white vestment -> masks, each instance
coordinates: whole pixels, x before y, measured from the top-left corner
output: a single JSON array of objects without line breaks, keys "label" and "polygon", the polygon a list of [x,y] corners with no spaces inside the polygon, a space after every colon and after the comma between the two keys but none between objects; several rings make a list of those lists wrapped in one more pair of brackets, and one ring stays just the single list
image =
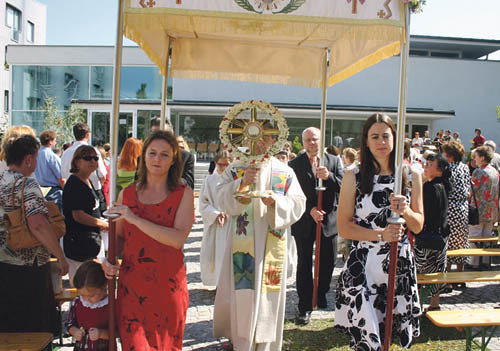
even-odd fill
[{"label": "white vestment", "polygon": [[227,241],[230,236],[229,232],[231,227],[231,217],[227,216],[224,224],[222,227],[217,224],[217,216],[221,213],[220,208],[221,200],[217,193],[216,186],[222,177],[215,171],[212,175],[208,175],[205,179],[202,186],[199,197],[199,210],[203,220],[204,228],[203,236],[200,255],[201,279],[204,285],[213,286],[217,286],[222,265],[224,251]]},{"label": "white vestment", "polygon": [[[259,166],[260,170],[259,178],[254,190],[264,190],[277,189],[272,185],[271,178],[275,179],[275,172],[288,179],[284,194],[274,191],[275,205],[268,207],[258,198],[252,199],[250,204],[245,204],[235,199],[232,194],[237,193],[241,183],[241,172],[236,177],[238,167],[243,167],[234,162],[223,173],[221,182],[217,186],[217,194],[222,199],[221,210],[233,217],[233,227],[238,224],[238,216],[252,206],[253,218],[247,218],[254,233],[254,272],[253,289],[235,288],[235,283],[232,232],[227,241],[215,302],[214,317],[214,337],[229,337],[236,351],[257,350],[281,350],[285,309],[287,266],[287,254],[283,255],[280,282],[271,293],[263,281],[263,275],[269,276],[270,269],[264,265],[269,228],[276,230],[286,230],[301,217],[305,210],[306,198],[292,169],[277,159],[272,158]],[[283,245],[283,240],[290,240],[286,232],[279,240]]]}]

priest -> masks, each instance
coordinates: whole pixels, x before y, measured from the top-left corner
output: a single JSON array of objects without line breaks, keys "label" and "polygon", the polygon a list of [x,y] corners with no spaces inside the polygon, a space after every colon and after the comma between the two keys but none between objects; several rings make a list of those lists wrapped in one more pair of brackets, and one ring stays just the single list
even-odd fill
[{"label": "priest", "polygon": [[[274,157],[270,157],[257,166],[248,167],[240,162],[234,162],[225,170],[217,187],[221,202],[221,210],[231,217],[231,227],[226,246],[215,300],[214,319],[214,337],[228,337],[233,345],[234,350],[281,350],[285,309],[287,264],[287,229],[300,218],[305,210],[306,199],[292,169]],[[262,139],[256,143],[257,154],[265,154],[274,141],[271,135],[264,135]],[[249,191],[251,186],[264,196],[259,198],[234,198],[234,194]]]}]

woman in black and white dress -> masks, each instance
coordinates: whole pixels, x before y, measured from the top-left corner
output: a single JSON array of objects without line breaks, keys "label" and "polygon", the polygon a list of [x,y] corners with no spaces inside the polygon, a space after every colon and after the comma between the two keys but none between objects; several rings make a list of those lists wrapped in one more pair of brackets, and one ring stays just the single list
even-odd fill
[{"label": "woman in black and white dress", "polygon": [[[421,177],[412,177],[411,200],[406,196],[394,196],[394,159],[395,125],[386,114],[374,114],[368,118],[363,129],[360,156],[360,168],[346,172],[342,182],[338,215],[338,227],[340,236],[353,240],[353,245],[338,282],[335,316],[336,328],[349,334],[352,348],[358,350],[380,350],[383,343],[387,294],[390,242],[398,242],[399,251],[394,305],[393,334],[399,336],[400,344],[405,347],[409,347],[414,337],[420,334],[418,318],[421,314],[413,255],[407,235],[403,231],[403,225],[388,224],[387,219],[394,211],[404,218],[409,229],[414,232],[420,232],[423,225],[423,210]],[[403,195],[409,188],[403,183]]]},{"label": "woman in black and white dress", "polygon": [[[442,147],[443,154],[450,163],[450,168],[451,174],[450,181],[452,189],[449,195],[448,221],[450,225],[451,232],[448,241],[448,250],[461,249],[466,249],[470,248],[469,241],[468,212],[469,207],[468,202],[470,191],[471,179],[468,166],[462,162],[465,150],[462,144],[456,141],[451,141],[444,144]],[[462,257],[449,257],[447,260],[447,271],[450,271],[452,263],[457,265],[457,271],[464,271],[464,264],[468,262],[469,257],[466,256]]]}]

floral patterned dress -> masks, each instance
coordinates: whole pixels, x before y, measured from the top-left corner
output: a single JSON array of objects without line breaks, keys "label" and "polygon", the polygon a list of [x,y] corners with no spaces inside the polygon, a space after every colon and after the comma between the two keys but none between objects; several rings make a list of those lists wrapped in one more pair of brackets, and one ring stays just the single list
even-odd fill
[{"label": "floral patterned dress", "polygon": [[[468,199],[470,191],[471,178],[467,165],[461,162],[454,162],[450,164],[451,175],[450,180],[452,189],[449,195],[448,221],[451,231],[448,242],[448,250],[463,249],[469,248],[469,241],[468,237],[469,233],[468,222]],[[467,256],[463,257],[447,257],[448,264],[463,264],[467,263],[469,258]]]},{"label": "floral patterned dress", "polygon": [[[159,243],[133,225],[125,221],[124,226],[125,245],[123,251],[123,260],[119,277],[117,309],[118,309],[118,323],[123,350],[146,351],[163,351],[182,350],[183,336],[187,310],[189,301],[186,273],[182,250]],[[125,189],[123,203],[128,206],[138,216],[155,223],[168,227],[172,227],[175,219],[176,213],[184,192],[185,186],[180,186],[170,193],[165,200],[157,204],[143,204],[137,199],[135,183]]]},{"label": "floral patterned dress", "polygon": [[[353,241],[353,247],[350,252],[339,279],[336,295],[335,328],[347,333],[351,337],[350,347],[357,350],[381,350],[384,335],[387,295],[390,244],[386,242]],[[413,253],[406,233],[398,245],[398,260],[394,304],[393,327],[393,336],[398,336],[402,346],[407,347],[411,346],[412,339],[420,334],[418,317],[421,315]],[[387,227],[387,219],[391,214],[389,197],[394,187],[394,176],[374,176],[374,187],[372,193],[368,195],[362,195],[360,191],[360,177],[357,173],[356,199],[354,220],[360,226],[372,229]]]}]

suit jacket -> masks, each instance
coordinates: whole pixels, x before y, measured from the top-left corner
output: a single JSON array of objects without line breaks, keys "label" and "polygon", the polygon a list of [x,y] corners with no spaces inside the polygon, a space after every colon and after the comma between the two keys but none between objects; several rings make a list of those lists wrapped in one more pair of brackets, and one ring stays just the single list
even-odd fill
[{"label": "suit jacket", "polygon": [[[316,189],[317,183],[317,179],[314,175],[309,159],[305,152],[289,162],[290,167],[294,170],[303,191],[307,198],[306,205],[306,210],[298,222],[292,225],[292,236],[305,236],[314,235],[316,228],[316,224],[310,214],[311,209],[317,206],[317,202],[318,198]],[[343,169],[341,161],[339,157],[324,153],[324,165],[330,173],[328,179],[323,181],[323,185],[326,189],[322,194],[322,208],[326,213],[322,223],[323,236],[332,237],[338,233],[337,226],[337,209],[341,183],[343,175]]]},{"label": "suit jacket", "polygon": [[183,162],[183,171],[182,178],[188,186],[190,186],[193,190],[194,188],[194,166],[195,162],[193,154],[187,151],[181,149],[181,155]]}]

